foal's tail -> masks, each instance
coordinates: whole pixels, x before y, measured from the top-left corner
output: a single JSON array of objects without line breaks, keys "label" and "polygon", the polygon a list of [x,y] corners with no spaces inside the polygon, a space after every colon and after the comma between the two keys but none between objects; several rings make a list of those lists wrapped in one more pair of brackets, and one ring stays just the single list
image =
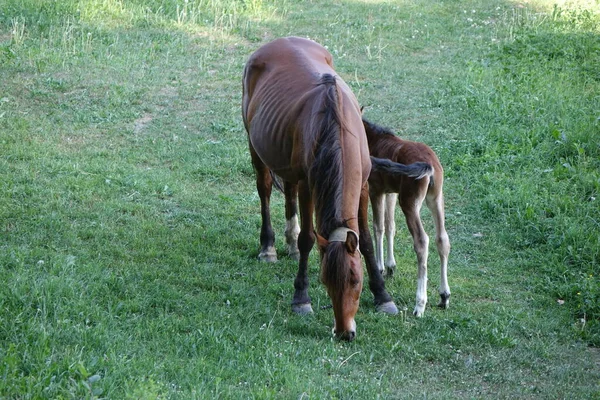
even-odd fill
[{"label": "foal's tail", "polygon": [[284,193],[284,189],[283,184],[284,186],[283,180],[281,177],[274,173],[270,169],[270,173],[272,180],[273,184],[276,188],[278,190],[282,193]]},{"label": "foal's tail", "polygon": [[407,165],[391,161],[392,160],[378,158],[371,156],[372,168],[371,172],[380,172],[393,175],[403,175],[417,179],[421,179],[428,176],[432,176],[434,173],[434,168],[429,164],[425,162],[418,162]]}]

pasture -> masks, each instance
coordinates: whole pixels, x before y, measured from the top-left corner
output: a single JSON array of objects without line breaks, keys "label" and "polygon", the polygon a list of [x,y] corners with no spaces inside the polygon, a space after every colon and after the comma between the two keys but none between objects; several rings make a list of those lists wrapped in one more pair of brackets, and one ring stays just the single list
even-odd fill
[{"label": "pasture", "polygon": [[[121,399],[294,398],[299,399],[600,398],[600,13],[598,0],[551,1],[297,0],[0,0],[0,399]],[[448,276],[452,294],[449,310],[436,309],[439,265],[434,246],[429,249],[429,304],[423,318],[412,317],[417,263],[401,212],[397,212],[396,275],[385,284],[397,305],[410,311],[395,317],[377,314],[366,285],[356,319],[359,334],[351,344],[331,338],[332,313],[326,291],[318,279],[318,255],[314,249],[309,266],[314,314],[300,318],[289,309],[297,263],[285,257],[283,195],[273,193],[272,212],[279,263],[259,263],[259,202],[240,110],[242,69],[249,55],[264,42],[288,34],[311,38],[330,49],[337,71],[352,88],[369,120],[391,128],[407,139],[423,141],[436,151],[445,169],[446,225],[452,246]],[[426,231],[433,237],[431,217],[423,210]]]}]

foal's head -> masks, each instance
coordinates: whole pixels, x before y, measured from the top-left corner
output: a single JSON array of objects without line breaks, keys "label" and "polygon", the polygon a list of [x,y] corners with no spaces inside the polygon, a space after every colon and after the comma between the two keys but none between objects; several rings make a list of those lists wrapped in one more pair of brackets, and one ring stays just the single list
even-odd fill
[{"label": "foal's head", "polygon": [[356,337],[356,324],[354,318],[359,308],[359,298],[362,290],[363,274],[360,253],[358,247],[358,237],[357,233],[347,228],[337,228],[330,236],[328,240],[318,236],[321,259],[321,278],[326,287],[333,306],[335,320],[333,332],[338,338],[351,341]]}]

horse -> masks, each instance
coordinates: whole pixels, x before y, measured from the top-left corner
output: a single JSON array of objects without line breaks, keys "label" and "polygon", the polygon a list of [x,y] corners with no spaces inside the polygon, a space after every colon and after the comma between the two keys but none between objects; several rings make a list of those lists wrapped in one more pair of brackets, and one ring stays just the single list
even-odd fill
[{"label": "horse", "polygon": [[[381,274],[392,276],[396,266],[393,249],[395,230],[394,209],[397,202],[404,213],[407,225],[412,237],[418,265],[416,303],[413,314],[418,317],[422,317],[427,303],[427,266],[429,238],[423,227],[420,216],[420,212],[424,199],[431,212],[436,230],[436,244],[441,264],[439,293],[441,300],[438,306],[445,309],[449,307],[450,291],[447,277],[448,257],[450,250],[449,238],[445,228],[445,220],[443,190],[444,173],[440,162],[434,151],[425,144],[401,139],[387,129],[370,122],[363,118],[370,153],[374,161],[377,157],[383,159],[373,164],[373,169],[368,179],[373,216],[373,227],[376,244],[376,257],[377,267]],[[419,176],[410,176],[398,171],[395,163],[410,164],[419,162],[427,164],[432,168],[423,168]],[[384,230],[387,246],[385,265],[383,242]]]},{"label": "horse", "polygon": [[[361,252],[366,262],[370,289],[373,294],[376,309],[382,313],[395,314],[399,311],[386,290],[383,278],[376,266],[372,241],[368,226],[368,179],[372,166],[360,107],[350,88],[334,70],[332,56],[325,48],[311,40],[295,37],[278,38],[262,46],[250,56],[244,68],[243,79],[242,117],[248,138],[251,159],[256,175],[256,183],[261,205],[261,224],[259,259],[268,262],[276,262],[275,237],[271,222],[269,206],[274,177],[278,177],[283,181],[286,223],[285,236],[289,254],[299,260],[291,309],[298,314],[313,313],[308,292],[309,282],[307,271],[309,254],[316,240],[319,248],[322,281],[332,302],[334,317],[333,333],[339,338],[351,341],[357,336],[355,319],[363,283]],[[300,227],[297,216],[298,206],[300,210]]]}]

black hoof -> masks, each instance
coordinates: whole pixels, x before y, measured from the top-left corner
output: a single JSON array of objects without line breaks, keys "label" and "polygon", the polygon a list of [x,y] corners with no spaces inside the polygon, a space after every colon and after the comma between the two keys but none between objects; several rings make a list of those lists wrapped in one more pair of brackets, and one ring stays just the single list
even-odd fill
[{"label": "black hoof", "polygon": [[441,302],[437,306],[442,309],[447,309],[449,306],[450,293],[440,293]]}]

